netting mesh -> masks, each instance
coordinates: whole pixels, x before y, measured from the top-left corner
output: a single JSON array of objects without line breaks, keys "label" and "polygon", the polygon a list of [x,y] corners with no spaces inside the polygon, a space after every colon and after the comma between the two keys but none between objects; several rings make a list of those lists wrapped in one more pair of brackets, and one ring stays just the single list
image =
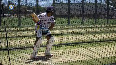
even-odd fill
[{"label": "netting mesh", "polygon": [[[2,10],[3,11],[1,16],[0,37],[0,65],[50,65],[115,65],[116,63],[116,15],[115,4],[114,4],[108,0],[105,2],[104,0],[104,3],[97,0],[90,2],[82,0],[83,1],[75,0],[53,0],[53,5],[55,9],[54,15],[55,19],[55,25],[52,31],[51,29],[50,31],[55,40],[54,41],[51,51],[52,56],[49,57],[44,55],[46,48],[47,39],[43,34],[42,39],[42,43],[40,48],[38,51],[37,55],[37,59],[31,59],[30,56],[33,51],[33,47],[36,39],[35,28],[35,24],[30,16],[30,12],[28,11],[32,11],[36,13],[37,15],[42,13],[46,11],[46,7],[39,6],[41,5],[39,4],[45,2],[49,2],[50,1],[42,0],[33,0],[36,2],[35,6],[29,6],[34,4],[28,4],[28,0],[27,1],[25,0],[26,5],[23,5],[15,6],[13,10],[9,10],[9,8],[5,8],[9,5],[3,7]],[[21,4],[22,3],[24,2],[21,0]],[[11,3],[11,4],[16,5],[16,2],[15,4]],[[16,1],[19,2],[20,0]],[[47,6],[47,4],[44,5]]]}]

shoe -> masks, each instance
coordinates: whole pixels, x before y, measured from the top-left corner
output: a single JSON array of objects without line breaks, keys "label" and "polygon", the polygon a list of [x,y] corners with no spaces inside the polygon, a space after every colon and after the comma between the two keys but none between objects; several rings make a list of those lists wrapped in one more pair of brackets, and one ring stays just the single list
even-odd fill
[{"label": "shoe", "polygon": [[45,53],[45,56],[53,56],[53,54],[47,53]]},{"label": "shoe", "polygon": [[37,56],[36,56],[32,54],[31,53],[30,59],[37,59]]}]

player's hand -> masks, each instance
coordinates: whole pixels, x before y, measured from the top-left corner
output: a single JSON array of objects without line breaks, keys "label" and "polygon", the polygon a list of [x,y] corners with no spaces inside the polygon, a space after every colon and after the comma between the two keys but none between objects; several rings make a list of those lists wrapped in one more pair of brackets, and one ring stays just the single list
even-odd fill
[{"label": "player's hand", "polygon": [[55,24],[56,23],[51,23],[51,27],[50,25],[49,30],[52,30]]},{"label": "player's hand", "polygon": [[52,30],[54,28],[49,27],[49,30]]}]

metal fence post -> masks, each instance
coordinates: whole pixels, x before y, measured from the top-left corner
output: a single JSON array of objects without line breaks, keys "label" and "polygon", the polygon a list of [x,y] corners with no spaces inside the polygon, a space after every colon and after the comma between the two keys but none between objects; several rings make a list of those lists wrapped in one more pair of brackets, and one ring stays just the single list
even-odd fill
[{"label": "metal fence post", "polygon": [[95,25],[97,22],[97,0],[95,0]]},{"label": "metal fence post", "polygon": [[54,3],[55,5],[55,0],[53,0],[53,7],[55,6]]},{"label": "metal fence post", "polygon": [[[53,6],[55,10],[55,0],[53,0]],[[56,13],[52,14],[55,16],[56,16]]]},{"label": "metal fence post", "polygon": [[27,6],[27,0],[25,0],[25,6]]},{"label": "metal fence post", "polygon": [[27,14],[26,10],[27,12],[27,0],[25,2],[26,9],[25,12],[25,18]]},{"label": "metal fence post", "polygon": [[1,25],[1,12],[2,14],[1,5],[1,0],[0,1],[0,27]]},{"label": "metal fence post", "polygon": [[82,20],[81,24],[84,24],[84,0],[82,0]]},{"label": "metal fence post", "polygon": [[18,0],[18,26],[21,26],[20,14],[20,0]]},{"label": "metal fence post", "polygon": [[[6,46],[8,53],[8,60],[10,64],[8,65],[11,65],[10,58],[10,53],[8,40],[8,33],[6,23],[6,21],[4,21],[3,24],[5,27],[4,32],[7,32],[5,34],[5,38],[7,46]],[[8,14],[9,14],[9,13],[8,12]]]},{"label": "metal fence post", "polygon": [[107,0],[107,25],[109,22],[109,0]]},{"label": "metal fence post", "polygon": [[40,13],[38,9],[38,0],[36,0],[36,14]]},{"label": "metal fence post", "polygon": [[70,25],[70,0],[68,0],[68,25]]}]

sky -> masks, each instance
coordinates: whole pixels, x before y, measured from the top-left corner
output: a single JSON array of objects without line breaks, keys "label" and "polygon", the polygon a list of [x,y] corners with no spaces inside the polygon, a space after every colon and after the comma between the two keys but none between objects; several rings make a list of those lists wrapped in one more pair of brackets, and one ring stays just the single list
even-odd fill
[{"label": "sky", "polygon": [[[43,7],[50,6],[52,5],[53,1],[54,0],[37,0],[39,1],[39,5]],[[28,5],[32,5],[32,6],[36,5],[36,0],[27,0]],[[13,1],[17,6],[18,2],[17,1],[19,0],[2,0],[2,2],[4,2],[7,6],[8,2],[9,1]],[[75,2],[76,3],[81,3],[81,0],[70,0],[72,4],[73,3]],[[55,2],[60,3],[61,1],[65,3],[69,1],[67,0],[58,0]],[[95,0],[86,0],[84,1],[88,2],[91,1],[89,2],[94,3]],[[25,0],[21,0],[21,5],[25,5]],[[100,0],[99,0],[97,0],[99,4],[101,1]],[[102,0],[102,2],[103,3],[105,3],[104,0]]]},{"label": "sky", "polygon": [[[50,0],[39,0],[39,5],[42,6],[51,6],[51,5],[53,2],[53,0],[48,1]],[[12,1],[13,2],[17,5],[18,4],[18,0],[3,0],[1,1],[5,3],[6,6],[8,3],[8,1]],[[36,5],[36,0],[27,0],[27,2],[29,5],[33,4],[31,5]],[[21,4],[24,5],[25,5],[26,0],[25,2],[25,0],[21,0]]]}]

